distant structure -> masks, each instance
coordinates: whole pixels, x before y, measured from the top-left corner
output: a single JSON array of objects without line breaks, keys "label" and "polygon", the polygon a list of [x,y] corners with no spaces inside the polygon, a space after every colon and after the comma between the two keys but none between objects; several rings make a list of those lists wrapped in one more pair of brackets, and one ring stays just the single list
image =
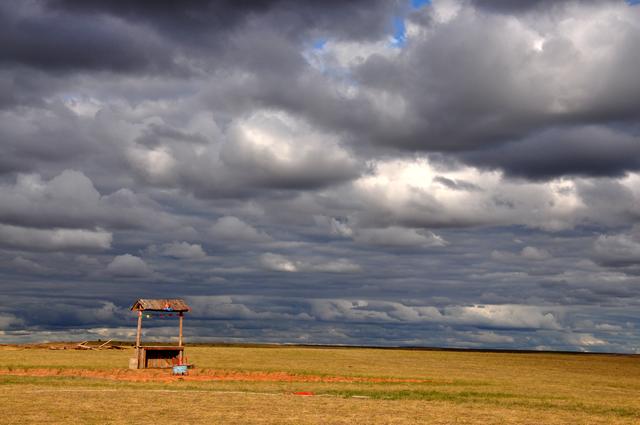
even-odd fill
[{"label": "distant structure", "polygon": [[[138,312],[137,331],[135,350],[135,357],[130,359],[129,368],[133,369],[156,368],[170,368],[174,366],[183,364],[184,355],[183,334],[183,323],[184,313],[191,310],[184,300],[180,299],[138,299],[130,309]],[[174,313],[179,319],[179,323],[178,346],[141,346],[142,320],[144,315],[149,318],[152,314],[156,314],[160,313],[164,316],[173,316]]]}]

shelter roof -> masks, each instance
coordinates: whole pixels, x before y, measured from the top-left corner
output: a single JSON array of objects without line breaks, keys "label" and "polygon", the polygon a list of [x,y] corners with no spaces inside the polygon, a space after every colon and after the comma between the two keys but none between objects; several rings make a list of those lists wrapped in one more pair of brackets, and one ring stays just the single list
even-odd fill
[{"label": "shelter roof", "polygon": [[184,300],[180,299],[138,299],[131,308],[131,310],[140,311],[168,311],[185,312],[191,310]]}]

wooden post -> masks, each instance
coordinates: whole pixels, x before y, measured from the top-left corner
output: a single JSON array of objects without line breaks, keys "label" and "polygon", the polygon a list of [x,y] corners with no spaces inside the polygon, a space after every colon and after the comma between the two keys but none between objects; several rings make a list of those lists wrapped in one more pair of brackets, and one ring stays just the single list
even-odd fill
[{"label": "wooden post", "polygon": [[[182,347],[183,343],[183,316],[184,316],[183,312],[179,312],[179,335],[178,346]],[[179,359],[180,363],[182,363],[183,357],[183,352],[182,349],[179,353]]]},{"label": "wooden post", "polygon": [[142,311],[138,311],[137,333],[136,340],[136,356],[138,363],[138,369],[142,368],[140,364],[141,360],[141,355],[140,350],[141,342],[141,338],[142,316]]}]

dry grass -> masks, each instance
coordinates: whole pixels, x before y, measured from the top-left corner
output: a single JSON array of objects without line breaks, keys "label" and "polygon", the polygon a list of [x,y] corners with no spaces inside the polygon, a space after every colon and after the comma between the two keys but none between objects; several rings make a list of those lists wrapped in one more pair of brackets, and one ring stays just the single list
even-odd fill
[{"label": "dry grass", "polygon": [[[426,382],[306,382],[302,379],[295,381],[219,381],[129,382],[59,375],[43,377],[0,375],[0,404],[4,423],[68,422],[85,423],[126,423],[136,416],[159,418],[159,423],[168,423],[178,416],[186,423],[337,423],[383,423],[388,424],[432,423],[441,424],[530,423],[567,424],[586,423],[640,423],[640,358],[631,356],[595,356],[548,354],[523,354],[357,349],[296,348],[188,347],[189,358],[197,364],[200,375],[211,371],[278,372],[307,376],[420,379]],[[65,351],[0,349],[0,370],[39,368],[64,371],[70,369],[112,370],[125,367],[131,351]],[[291,393],[311,390],[315,397],[299,397]]]}]

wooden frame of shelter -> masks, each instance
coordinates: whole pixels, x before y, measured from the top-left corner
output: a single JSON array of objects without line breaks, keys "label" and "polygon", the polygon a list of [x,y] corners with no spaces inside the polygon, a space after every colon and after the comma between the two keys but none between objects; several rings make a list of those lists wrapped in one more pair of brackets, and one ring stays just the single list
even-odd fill
[{"label": "wooden frame of shelter", "polygon": [[[183,344],[183,323],[184,313],[191,310],[184,300],[180,299],[138,299],[130,309],[138,312],[137,330],[135,350],[135,357],[130,359],[129,367],[133,369],[156,368],[169,368],[177,364],[183,364],[184,345]],[[147,312],[178,313],[179,321],[179,325],[178,346],[141,346],[142,321],[145,310]]]}]

